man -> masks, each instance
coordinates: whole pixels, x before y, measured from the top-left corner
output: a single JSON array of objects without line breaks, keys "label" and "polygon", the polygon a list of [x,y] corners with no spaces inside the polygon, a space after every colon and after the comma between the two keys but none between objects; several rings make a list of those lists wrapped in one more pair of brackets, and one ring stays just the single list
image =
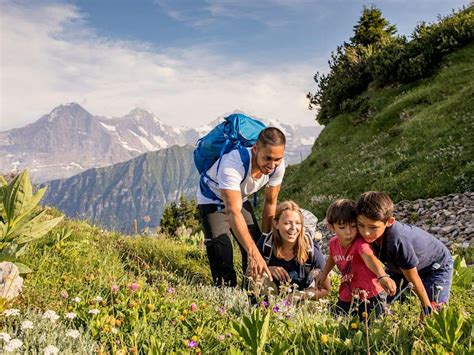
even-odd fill
[{"label": "man", "polygon": [[242,265],[244,273],[248,270],[250,276],[259,276],[265,273],[271,280],[271,274],[255,243],[262,234],[253,211],[252,204],[246,198],[265,186],[265,199],[262,220],[262,232],[269,232],[276,208],[278,195],[285,170],[284,155],[286,140],[284,135],[278,128],[270,127],[262,130],[255,144],[250,148],[241,148],[247,149],[250,156],[248,170],[242,163],[242,153],[237,148],[226,154],[207,171],[206,185],[214,193],[217,198],[212,199],[203,195],[201,185],[198,191],[197,198],[201,222],[204,230],[206,247],[213,280],[216,286],[227,286],[236,287],[237,279],[233,263],[232,235],[236,237],[242,253]]}]

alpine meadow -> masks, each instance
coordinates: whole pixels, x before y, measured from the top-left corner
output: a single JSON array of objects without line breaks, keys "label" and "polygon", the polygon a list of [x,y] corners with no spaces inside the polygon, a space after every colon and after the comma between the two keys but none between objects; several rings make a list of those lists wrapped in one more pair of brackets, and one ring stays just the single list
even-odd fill
[{"label": "alpine meadow", "polygon": [[[147,199],[156,202],[156,214],[163,212],[162,228],[145,228],[149,220],[139,224],[129,236],[77,219],[64,217],[61,210],[40,204],[46,187],[33,187],[27,170],[15,176],[0,177],[0,349],[2,354],[295,354],[474,354],[474,289],[473,285],[474,203],[474,5],[428,23],[419,23],[410,38],[396,35],[396,28],[387,21],[377,7],[365,7],[351,37],[331,54],[328,73],[315,75],[315,91],[306,95],[317,121],[325,127],[315,141],[310,155],[303,161],[287,168],[279,200],[291,199],[323,220],[327,206],[337,198],[355,198],[364,191],[379,190],[387,192],[398,206],[404,204],[417,205],[403,215],[411,222],[420,222],[440,234],[433,233],[449,247],[455,258],[450,303],[426,317],[421,317],[419,301],[411,288],[405,291],[406,301],[389,303],[389,312],[383,317],[334,316],[330,308],[338,300],[339,274],[331,271],[331,290],[327,298],[314,301],[305,299],[293,285],[281,286],[279,294],[269,296],[236,288],[213,286],[202,231],[197,220],[195,205],[183,197],[165,207],[162,200],[150,195],[157,191],[165,195],[156,181],[162,182],[159,155],[179,156],[167,169],[166,178],[189,189],[190,183],[180,172],[190,170],[189,148],[174,148],[162,153],[147,153],[133,163],[120,163],[121,181],[138,181],[141,177],[132,175],[137,165],[145,165],[148,173],[161,178],[145,186],[134,186],[125,199],[132,201]],[[101,195],[114,194],[113,187],[105,182],[110,169],[85,173],[82,185],[100,179]],[[56,180],[57,198],[67,207],[66,193]],[[114,222],[118,223],[134,209],[123,208]],[[321,246],[328,244],[327,232],[321,222]],[[454,212],[449,198],[464,203]],[[238,245],[234,244],[234,258],[239,264]],[[427,213],[443,215],[443,224]],[[258,199],[260,212],[264,197],[261,193]]]}]

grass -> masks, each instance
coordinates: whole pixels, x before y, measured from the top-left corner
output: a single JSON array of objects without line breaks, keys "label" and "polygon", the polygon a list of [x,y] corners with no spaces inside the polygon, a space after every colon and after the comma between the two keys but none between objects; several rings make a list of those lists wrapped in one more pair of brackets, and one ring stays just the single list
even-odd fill
[{"label": "grass", "polygon": [[[361,192],[369,190],[383,190],[389,193],[395,202],[405,199],[411,200],[445,195],[450,193],[474,190],[474,83],[470,78],[474,76],[474,43],[446,57],[442,66],[434,76],[411,85],[382,88],[371,88],[363,94],[367,98],[372,114],[365,120],[357,120],[357,113],[340,115],[324,129],[314,144],[311,155],[301,164],[289,167],[282,186],[281,199],[290,198],[314,212],[321,218],[332,199],[336,197],[356,198]],[[363,122],[356,125],[352,122]]]},{"label": "grass", "polygon": [[[151,353],[216,353],[221,352],[248,353],[255,344],[262,344],[264,352],[348,354],[367,351],[387,353],[432,352],[435,346],[442,346],[445,351],[472,350],[468,344],[474,306],[472,291],[453,286],[451,307],[463,326],[456,349],[443,345],[419,326],[419,305],[415,297],[411,297],[408,303],[391,307],[393,314],[374,322],[367,334],[364,323],[349,317],[334,319],[330,312],[330,305],[336,302],[338,281],[336,275],[332,279],[333,288],[328,300],[305,302],[296,306],[286,303],[287,293],[268,299],[269,307],[259,305],[258,317],[245,292],[229,288],[219,289],[210,286],[207,261],[200,246],[167,238],[136,237],[132,238],[104,231],[82,222],[66,220],[49,233],[47,237],[31,246],[24,259],[35,271],[26,278],[22,296],[7,304],[0,304],[0,331],[23,340],[22,350],[32,353],[42,352],[47,345],[54,345],[64,353],[89,353],[94,349],[98,354]],[[44,319],[42,315],[48,310],[54,310],[60,318],[54,323]],[[256,331],[266,317],[269,319],[266,338]],[[35,328],[24,332],[20,325],[27,319],[33,322]],[[6,316],[4,310],[18,308],[20,316]],[[253,340],[243,336],[242,323],[248,328]],[[76,329],[80,335],[76,340],[65,335]],[[433,333],[442,338],[444,329],[435,329]],[[73,320],[65,318],[67,313],[75,315]]]}]

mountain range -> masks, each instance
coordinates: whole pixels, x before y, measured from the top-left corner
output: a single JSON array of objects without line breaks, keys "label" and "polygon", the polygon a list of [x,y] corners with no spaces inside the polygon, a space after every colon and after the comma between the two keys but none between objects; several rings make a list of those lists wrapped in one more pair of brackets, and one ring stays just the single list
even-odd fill
[{"label": "mountain range", "polygon": [[158,226],[165,206],[172,201],[176,201],[181,194],[191,199],[195,197],[199,175],[194,166],[192,153],[193,146],[176,146],[142,154],[137,157],[125,162],[102,168],[93,168],[69,178],[55,180],[48,182],[47,192],[42,200],[42,204],[53,206],[61,210],[69,217],[88,221],[113,230],[129,233],[133,232],[133,224],[136,219],[140,231],[147,227],[152,228]]},{"label": "mountain range", "polygon": [[[93,115],[77,103],[70,103],[57,107],[33,123],[23,127],[0,132],[0,172],[4,173],[29,169],[33,180],[38,183],[54,179],[69,177],[91,168],[103,167],[126,161],[146,152],[155,151],[177,145],[195,145],[196,141],[224,119],[224,115],[205,125],[195,128],[174,127],[166,124],[154,114],[137,107],[123,117],[110,118]],[[319,126],[305,126],[285,124],[278,121],[258,118],[268,125],[280,127],[287,137],[287,147],[286,158],[288,164],[300,163],[310,152],[313,144],[323,127]]]}]

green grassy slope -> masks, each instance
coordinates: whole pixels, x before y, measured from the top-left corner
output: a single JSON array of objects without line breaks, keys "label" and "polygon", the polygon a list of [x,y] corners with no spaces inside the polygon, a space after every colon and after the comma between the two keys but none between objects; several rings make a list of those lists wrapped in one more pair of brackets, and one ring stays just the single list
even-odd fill
[{"label": "green grassy slope", "polygon": [[384,88],[371,88],[363,94],[369,105],[369,114],[364,116],[356,112],[339,116],[325,128],[314,144],[311,155],[301,164],[289,168],[282,187],[281,200],[291,198],[322,217],[329,203],[336,197],[354,198],[362,192],[375,189],[387,191],[395,201],[440,196],[455,192],[473,191],[474,187],[474,75],[474,43],[446,57],[433,77],[408,85]]}]

